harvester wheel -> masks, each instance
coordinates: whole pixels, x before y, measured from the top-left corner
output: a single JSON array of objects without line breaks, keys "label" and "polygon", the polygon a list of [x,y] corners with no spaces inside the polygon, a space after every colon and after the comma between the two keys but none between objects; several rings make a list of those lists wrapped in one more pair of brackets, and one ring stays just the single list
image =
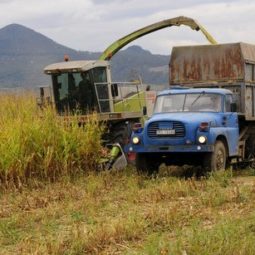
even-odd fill
[{"label": "harvester wheel", "polygon": [[129,126],[131,125],[128,123],[123,123],[123,122],[114,126],[111,131],[111,142],[114,143],[118,143],[120,144],[122,148],[129,142],[129,139],[131,135],[131,128]]}]

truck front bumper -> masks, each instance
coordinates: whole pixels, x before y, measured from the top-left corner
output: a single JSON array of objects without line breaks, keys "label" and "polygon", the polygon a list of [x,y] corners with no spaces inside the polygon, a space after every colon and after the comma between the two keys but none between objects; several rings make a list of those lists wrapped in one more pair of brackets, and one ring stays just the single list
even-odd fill
[{"label": "truck front bumper", "polygon": [[190,152],[195,153],[195,152],[199,153],[204,152],[210,152],[214,151],[214,146],[212,145],[149,145],[145,146],[141,145],[135,145],[131,144],[133,145],[129,145],[126,150],[127,152],[144,153],[183,153],[181,152],[186,153]]}]

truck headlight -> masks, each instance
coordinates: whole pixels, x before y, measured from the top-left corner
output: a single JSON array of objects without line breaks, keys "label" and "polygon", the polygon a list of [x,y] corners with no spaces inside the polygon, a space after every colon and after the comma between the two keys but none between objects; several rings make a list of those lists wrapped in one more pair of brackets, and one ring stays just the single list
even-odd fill
[{"label": "truck headlight", "polygon": [[135,137],[132,138],[132,142],[133,144],[137,144],[141,141],[140,140],[139,138],[135,136]]},{"label": "truck headlight", "polygon": [[206,143],[207,139],[207,137],[205,136],[200,136],[198,137],[198,141],[201,145],[202,144]]}]

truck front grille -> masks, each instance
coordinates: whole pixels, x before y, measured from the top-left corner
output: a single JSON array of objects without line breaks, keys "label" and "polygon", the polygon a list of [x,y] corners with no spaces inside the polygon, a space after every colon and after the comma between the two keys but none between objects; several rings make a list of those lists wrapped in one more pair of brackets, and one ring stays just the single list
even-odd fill
[{"label": "truck front grille", "polygon": [[[156,138],[175,137],[184,137],[185,135],[185,128],[183,123],[178,121],[161,121],[157,122],[153,122],[149,124],[148,129],[148,133],[147,133],[149,138]],[[166,133],[167,134],[162,134],[162,132],[159,134],[158,130],[162,131],[166,130]],[[167,132],[169,130],[174,130],[174,134],[173,132]]]}]

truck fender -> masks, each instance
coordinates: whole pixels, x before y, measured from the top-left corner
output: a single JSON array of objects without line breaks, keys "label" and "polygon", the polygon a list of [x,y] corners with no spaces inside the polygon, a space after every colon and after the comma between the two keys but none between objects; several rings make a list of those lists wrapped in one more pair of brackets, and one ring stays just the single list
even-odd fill
[{"label": "truck fender", "polygon": [[228,157],[229,155],[229,146],[227,138],[223,135],[219,135],[216,137],[215,144],[217,140],[218,141],[222,141],[224,144],[226,149],[227,155]]},{"label": "truck fender", "polygon": [[210,144],[215,144],[217,140],[221,140],[223,141],[225,145],[229,156],[234,156],[238,154],[238,130],[233,130],[233,132],[227,133],[227,131],[220,128],[221,129],[217,128],[216,129],[212,129],[210,130],[211,136],[209,140]]}]

